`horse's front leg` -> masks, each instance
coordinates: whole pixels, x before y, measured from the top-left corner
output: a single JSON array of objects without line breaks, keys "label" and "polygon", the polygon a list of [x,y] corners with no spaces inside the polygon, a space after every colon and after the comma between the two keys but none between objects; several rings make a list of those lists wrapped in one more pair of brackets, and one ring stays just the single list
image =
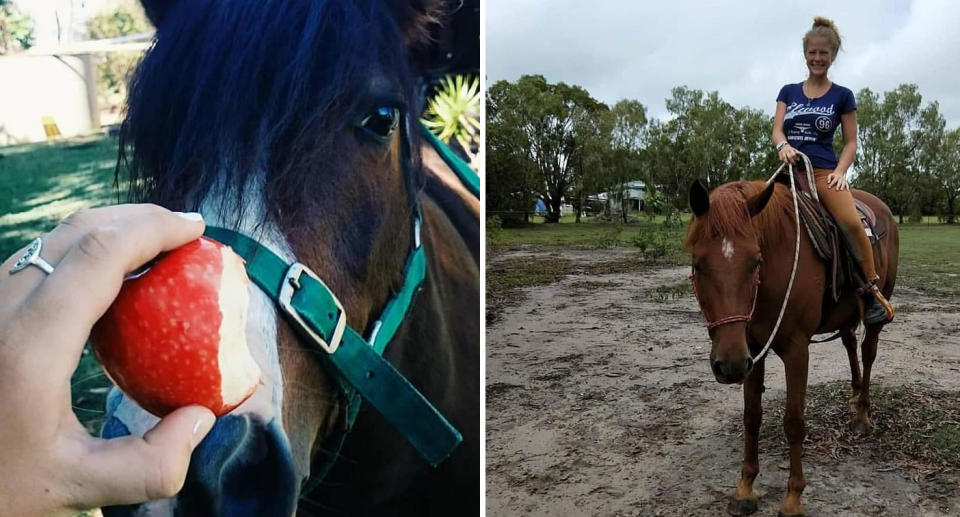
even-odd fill
[{"label": "horse's front leg", "polygon": [[727,511],[730,515],[739,516],[752,514],[758,510],[758,499],[753,490],[753,483],[759,471],[758,448],[758,440],[762,417],[762,409],[761,400],[764,387],[764,366],[765,360],[760,360],[748,376],[743,385],[744,409],[743,419],[744,423],[744,456],[740,480],[728,505]]},{"label": "horse's front leg", "polygon": [[779,515],[786,517],[807,515],[800,498],[806,484],[802,466],[803,441],[805,436],[805,396],[808,378],[808,342],[796,339],[791,341],[789,352],[783,355],[786,377],[787,395],[785,413],[783,423],[786,438],[789,446],[790,466],[787,495],[781,504]]}]

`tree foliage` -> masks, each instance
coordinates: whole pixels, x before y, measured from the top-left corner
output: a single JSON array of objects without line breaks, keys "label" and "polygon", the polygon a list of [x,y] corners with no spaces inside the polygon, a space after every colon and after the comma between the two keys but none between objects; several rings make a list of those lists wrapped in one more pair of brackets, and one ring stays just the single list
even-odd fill
[{"label": "tree foliage", "polygon": [[[117,110],[125,103],[129,78],[142,56],[142,52],[132,51],[106,53],[97,65],[99,74],[98,87],[98,97],[101,105],[110,109]],[[129,0],[119,4],[112,10],[101,12],[90,19],[87,26],[88,36],[92,39],[112,38],[146,32],[153,28],[138,2]]]},{"label": "tree foliage", "polygon": [[957,182],[956,163],[950,163],[949,133],[936,101],[924,106],[917,85],[903,84],[891,91],[885,92],[881,96],[866,88],[857,93],[859,141],[853,186],[869,191],[883,199],[900,218],[901,223],[905,215],[919,216],[924,213],[945,213],[951,222],[956,196],[950,197],[950,187]]},{"label": "tree foliage", "polygon": [[28,49],[34,45],[34,22],[30,16],[21,12],[13,5],[12,0],[0,0],[0,55]]},{"label": "tree foliage", "polygon": [[[585,115],[606,110],[606,106],[592,98],[583,88],[562,83],[550,84],[541,76],[523,76],[515,83],[499,81],[490,87],[488,94],[488,132],[492,133],[488,144],[489,162],[504,158],[511,163],[525,164],[533,169],[529,172],[519,175],[530,180],[526,185],[517,185],[524,190],[528,189],[543,199],[548,209],[547,221],[559,221],[561,205],[577,182],[577,170],[572,159],[577,152],[582,152],[582,140],[576,138],[576,129]],[[494,133],[511,136],[511,141],[493,137]],[[512,197],[522,199],[528,195],[523,192],[513,192]],[[498,178],[488,176],[488,184]],[[491,190],[500,190],[499,185]]]},{"label": "tree foliage", "polygon": [[[758,109],[733,107],[716,93],[676,86],[665,103],[669,115],[662,120],[648,118],[647,109],[636,100],[622,100],[608,108],[581,88],[560,83],[550,84],[542,76],[525,76],[514,83],[499,81],[488,90],[488,207],[492,210],[529,210],[538,196],[549,204],[551,221],[558,218],[561,198],[580,210],[587,197],[602,192],[612,193],[608,198],[622,199],[628,181],[644,180],[650,202],[646,208],[671,214],[686,207],[690,182],[700,178],[710,189],[729,181],[764,178],[780,166],[770,138],[773,119]],[[924,104],[917,85],[905,84],[879,95],[866,88],[857,93],[858,149],[851,176],[851,184],[883,198],[900,217],[939,214],[954,223],[960,199],[960,129],[948,129],[936,102]],[[838,154],[843,142],[839,134],[835,141]]]}]

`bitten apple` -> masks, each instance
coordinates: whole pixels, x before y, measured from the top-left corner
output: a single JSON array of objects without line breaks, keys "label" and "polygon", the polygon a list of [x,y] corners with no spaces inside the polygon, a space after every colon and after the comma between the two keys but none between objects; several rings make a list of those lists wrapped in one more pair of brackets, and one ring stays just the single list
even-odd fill
[{"label": "bitten apple", "polygon": [[93,350],[113,382],[144,409],[160,417],[182,406],[193,404],[205,406],[219,416],[238,406],[253,393],[260,380],[260,369],[251,355],[246,342],[246,324],[249,282],[242,259],[229,247],[207,238],[201,238],[164,255],[142,276],[125,281],[118,296],[107,312],[96,324],[91,335]]}]

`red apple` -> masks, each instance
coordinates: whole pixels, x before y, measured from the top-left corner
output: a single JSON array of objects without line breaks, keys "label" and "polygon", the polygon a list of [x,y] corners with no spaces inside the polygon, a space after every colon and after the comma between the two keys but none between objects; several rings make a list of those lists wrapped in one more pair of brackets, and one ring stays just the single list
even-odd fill
[{"label": "red apple", "polygon": [[205,406],[219,416],[238,406],[253,393],[260,380],[260,369],[252,357],[246,342],[246,324],[249,282],[242,259],[229,247],[207,238],[201,238],[164,255],[142,276],[125,281],[118,296],[107,312],[96,324],[91,335],[93,350],[113,382],[144,409],[160,417],[182,406],[193,404]]}]

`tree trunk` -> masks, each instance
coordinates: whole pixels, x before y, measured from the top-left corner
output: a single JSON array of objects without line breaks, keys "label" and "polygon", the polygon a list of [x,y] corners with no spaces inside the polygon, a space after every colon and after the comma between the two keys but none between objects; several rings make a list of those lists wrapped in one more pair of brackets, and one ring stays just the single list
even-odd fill
[{"label": "tree trunk", "polygon": [[947,211],[946,224],[955,224],[955,214],[954,207],[956,198],[948,196],[947,201]]},{"label": "tree trunk", "polygon": [[545,222],[550,223],[558,223],[560,219],[561,215],[561,210],[562,200],[558,197],[550,200],[548,207],[548,211]]},{"label": "tree trunk", "polygon": [[578,205],[576,208],[576,212],[575,221],[577,224],[581,223],[581,212],[583,211],[584,203],[584,191],[582,188],[579,190],[578,201]]}]

